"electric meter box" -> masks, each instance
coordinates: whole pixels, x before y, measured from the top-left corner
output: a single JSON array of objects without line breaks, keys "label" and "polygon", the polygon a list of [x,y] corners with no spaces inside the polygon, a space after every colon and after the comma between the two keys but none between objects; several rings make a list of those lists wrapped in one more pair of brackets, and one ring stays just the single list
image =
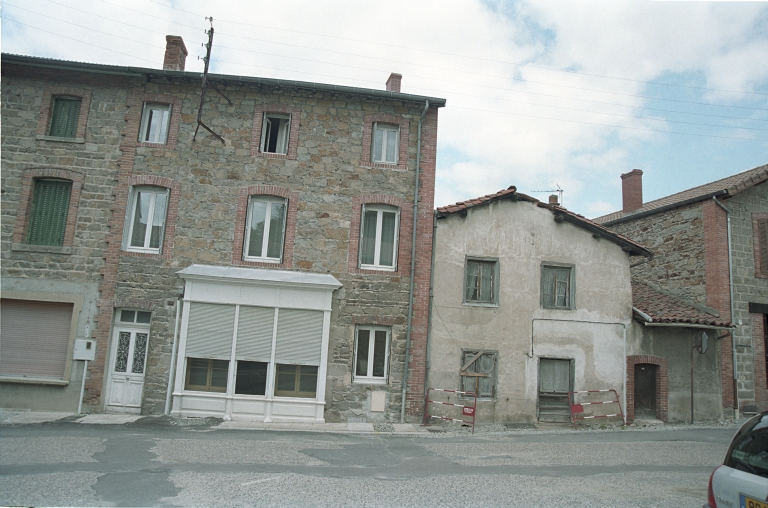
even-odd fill
[{"label": "electric meter box", "polygon": [[75,360],[82,360],[93,361],[95,358],[95,341],[79,339],[75,341],[74,355],[73,358]]}]

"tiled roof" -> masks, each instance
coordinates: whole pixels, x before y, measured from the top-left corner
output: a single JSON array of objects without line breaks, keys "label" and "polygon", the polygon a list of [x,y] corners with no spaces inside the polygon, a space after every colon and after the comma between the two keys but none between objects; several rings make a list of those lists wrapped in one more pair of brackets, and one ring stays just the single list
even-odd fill
[{"label": "tiled roof", "polygon": [[718,327],[730,327],[728,319],[720,318],[697,308],[691,304],[654,289],[637,279],[632,279],[633,306],[650,317],[654,323],[670,323],[691,324]]},{"label": "tiled roof", "polygon": [[652,256],[652,252],[640,244],[584,217],[559,206],[545,203],[525,194],[517,193],[515,185],[499,192],[437,208],[438,218],[443,218],[453,213],[464,212],[468,209],[504,199],[510,199],[518,201],[527,201],[539,207],[549,209],[555,216],[555,220],[565,220],[590,231],[594,235],[605,238],[619,245],[627,250],[633,255]]},{"label": "tiled roof", "polygon": [[601,224],[638,214],[662,208],[672,207],[699,198],[707,197],[718,191],[726,191],[728,195],[733,195],[747,188],[762,182],[768,180],[768,165],[763,165],[728,177],[643,204],[641,209],[625,215],[623,211],[618,211],[593,219],[596,222]]}]

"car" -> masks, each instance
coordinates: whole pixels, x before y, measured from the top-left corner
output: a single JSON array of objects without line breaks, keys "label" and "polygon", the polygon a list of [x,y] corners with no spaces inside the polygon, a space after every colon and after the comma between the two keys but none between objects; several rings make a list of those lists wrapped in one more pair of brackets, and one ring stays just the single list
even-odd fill
[{"label": "car", "polygon": [[768,508],[768,410],[748,420],[736,434],[729,448],[723,464],[713,471],[709,480],[708,493],[708,503],[702,508]]}]

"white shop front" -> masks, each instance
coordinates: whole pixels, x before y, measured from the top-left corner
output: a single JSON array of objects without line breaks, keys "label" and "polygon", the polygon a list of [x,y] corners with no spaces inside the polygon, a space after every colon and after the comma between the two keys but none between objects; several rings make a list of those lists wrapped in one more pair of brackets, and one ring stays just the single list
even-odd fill
[{"label": "white shop front", "polygon": [[325,389],[332,293],[342,285],[332,275],[234,267],[193,265],[177,273],[185,282],[171,414],[179,416],[215,416],[227,419],[246,419],[265,422],[282,421],[324,422]]}]

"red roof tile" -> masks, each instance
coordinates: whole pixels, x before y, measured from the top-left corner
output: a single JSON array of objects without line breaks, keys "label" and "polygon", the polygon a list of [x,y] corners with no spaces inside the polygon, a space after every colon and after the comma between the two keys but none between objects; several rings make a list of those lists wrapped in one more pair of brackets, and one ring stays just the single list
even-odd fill
[{"label": "red roof tile", "polygon": [[[698,198],[703,198],[719,191],[726,191],[728,195],[733,195],[747,188],[762,182],[768,180],[768,165],[764,165],[716,181],[652,201],[643,204],[642,208],[627,215],[627,217],[654,210],[683,203]],[[601,224],[623,218],[625,215],[623,211],[617,211],[592,220]]]},{"label": "red roof tile", "polygon": [[656,323],[683,323],[719,327],[727,327],[731,326],[728,319],[720,318],[697,308],[691,304],[654,289],[639,280],[632,279],[633,307],[648,315]]}]

